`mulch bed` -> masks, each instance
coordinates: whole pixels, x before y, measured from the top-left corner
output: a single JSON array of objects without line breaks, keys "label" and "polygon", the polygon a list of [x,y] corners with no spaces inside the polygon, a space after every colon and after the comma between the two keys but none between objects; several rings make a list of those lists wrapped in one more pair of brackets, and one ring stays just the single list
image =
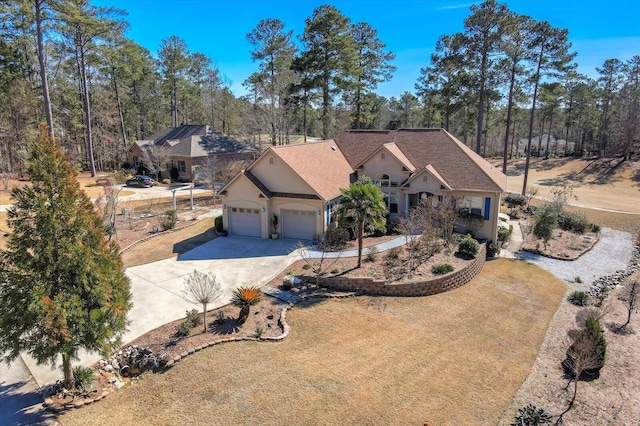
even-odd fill
[{"label": "mulch bed", "polygon": [[522,250],[551,258],[570,261],[578,259],[582,255],[592,249],[594,245],[598,242],[600,237],[599,233],[590,232],[586,232],[582,234],[556,229],[552,238],[546,245],[543,240],[538,239],[532,234],[524,234],[524,242]]}]

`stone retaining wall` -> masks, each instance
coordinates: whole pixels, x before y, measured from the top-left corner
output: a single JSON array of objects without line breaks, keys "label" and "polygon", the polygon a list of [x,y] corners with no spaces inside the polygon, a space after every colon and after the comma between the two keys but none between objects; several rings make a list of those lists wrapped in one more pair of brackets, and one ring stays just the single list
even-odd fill
[{"label": "stone retaining wall", "polygon": [[394,283],[387,283],[383,280],[377,280],[367,277],[358,277],[354,278],[346,277],[340,277],[328,278],[320,280],[320,285],[331,289],[345,291],[354,291],[362,294],[388,296],[406,296],[410,297],[431,295],[440,293],[454,289],[466,284],[470,281],[481,271],[486,259],[486,244],[482,244],[479,252],[475,259],[468,265],[464,268],[441,277],[425,281],[413,281]]}]

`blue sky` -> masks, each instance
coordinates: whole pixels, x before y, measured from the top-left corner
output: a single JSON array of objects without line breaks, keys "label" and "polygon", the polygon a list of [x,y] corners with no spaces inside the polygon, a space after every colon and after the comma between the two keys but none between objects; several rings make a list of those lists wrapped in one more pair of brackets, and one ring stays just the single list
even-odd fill
[{"label": "blue sky", "polygon": [[[211,58],[235,94],[240,95],[245,93],[242,82],[258,68],[251,59],[246,36],[262,19],[278,18],[297,35],[302,34],[306,18],[312,15],[314,8],[322,4],[332,4],[353,22],[367,22],[378,31],[379,37],[396,56],[394,64],[397,68],[392,81],[378,85],[377,93],[385,97],[399,96],[406,91],[413,92],[422,67],[427,66],[437,40],[442,35],[463,31],[463,21],[470,13],[470,6],[481,2],[458,0],[352,0],[334,1],[294,0],[92,0],[95,6],[112,6],[128,11],[126,19],[131,26],[126,35],[148,49],[155,55],[163,39],[175,35],[185,40],[191,51],[204,53]],[[615,58],[625,61],[635,55],[640,55],[640,0],[510,0],[505,2],[512,11],[531,16],[535,19],[549,21],[552,26],[569,29],[569,38],[577,55],[578,71],[596,77],[596,67],[600,67],[606,59]]]}]

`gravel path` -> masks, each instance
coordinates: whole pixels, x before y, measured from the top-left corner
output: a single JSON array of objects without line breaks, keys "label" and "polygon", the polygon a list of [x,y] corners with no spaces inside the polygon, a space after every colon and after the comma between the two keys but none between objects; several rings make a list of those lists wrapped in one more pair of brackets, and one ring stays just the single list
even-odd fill
[{"label": "gravel path", "polygon": [[[592,283],[599,277],[615,273],[620,270],[625,270],[632,256],[634,248],[631,234],[606,228],[602,228],[599,242],[590,251],[574,261],[566,261],[553,259],[523,251],[520,252],[520,257],[527,262],[535,264],[550,272],[559,278],[573,284],[572,288],[576,290],[588,291]],[[573,281],[579,276],[583,282],[578,284]]]}]

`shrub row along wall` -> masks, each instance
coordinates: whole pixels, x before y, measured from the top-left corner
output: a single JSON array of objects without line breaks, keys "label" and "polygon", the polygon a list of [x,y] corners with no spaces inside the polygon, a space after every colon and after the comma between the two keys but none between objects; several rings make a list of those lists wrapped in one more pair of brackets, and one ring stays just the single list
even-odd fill
[{"label": "shrub row along wall", "polygon": [[344,277],[340,277],[328,278],[320,280],[320,285],[332,289],[346,291],[355,291],[363,294],[387,296],[425,296],[437,294],[457,288],[469,282],[481,271],[486,259],[486,244],[482,244],[479,252],[475,259],[468,265],[464,268],[441,277],[425,281],[415,281],[392,283],[387,283],[383,280],[375,280],[369,277],[360,277],[356,278]]}]

